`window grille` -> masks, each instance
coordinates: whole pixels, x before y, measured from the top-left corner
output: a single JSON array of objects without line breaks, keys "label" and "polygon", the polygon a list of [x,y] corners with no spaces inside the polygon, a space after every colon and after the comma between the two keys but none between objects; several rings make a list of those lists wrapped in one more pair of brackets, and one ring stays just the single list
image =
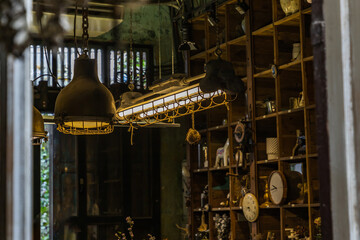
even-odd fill
[{"label": "window grille", "polygon": [[[129,54],[130,50],[99,47],[93,47],[89,49],[89,54],[90,58],[95,58],[97,62],[97,67],[99,80],[106,85],[121,83],[129,84],[131,78],[133,78],[135,87],[138,90],[146,90],[150,81],[148,80],[149,76],[150,48],[134,48],[132,54]],[[73,46],[67,46],[58,48],[55,52],[48,50],[47,56],[46,56],[44,47],[40,44],[35,44],[30,46],[30,76],[33,81],[34,79],[34,86],[38,86],[40,81],[47,81],[49,87],[65,87],[71,80],[73,76],[74,65],[74,61],[76,58],[76,48]],[[47,58],[48,57],[49,67],[55,76],[57,81],[53,80],[48,69]],[[80,47],[77,51],[81,52]]]},{"label": "window grille", "polygon": [[149,83],[148,78],[149,49],[142,49],[134,49],[132,53],[128,50],[118,50],[110,49],[109,53],[110,77],[109,75],[110,84],[121,83],[129,84],[131,79],[133,79],[136,90],[143,90],[147,89]]}]

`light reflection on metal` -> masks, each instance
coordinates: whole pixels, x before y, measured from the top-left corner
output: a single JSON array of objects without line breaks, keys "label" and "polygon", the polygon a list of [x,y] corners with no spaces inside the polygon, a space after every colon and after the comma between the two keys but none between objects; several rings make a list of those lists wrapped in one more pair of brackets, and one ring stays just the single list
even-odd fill
[{"label": "light reflection on metal", "polygon": [[196,112],[216,107],[222,105],[226,105],[231,100],[227,94],[220,90],[210,93],[203,93],[200,89],[198,83],[172,93],[167,94],[132,106],[124,109],[118,109],[117,116],[120,124],[134,124],[142,126],[150,125],[158,122],[167,121],[171,122],[175,118],[187,115]]}]

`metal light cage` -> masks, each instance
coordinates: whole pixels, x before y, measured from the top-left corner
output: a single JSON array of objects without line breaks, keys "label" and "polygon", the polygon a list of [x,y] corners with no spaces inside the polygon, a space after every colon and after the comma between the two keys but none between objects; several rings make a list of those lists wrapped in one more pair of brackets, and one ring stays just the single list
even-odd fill
[{"label": "metal light cage", "polygon": [[92,119],[89,117],[80,117],[76,118],[72,117],[65,117],[64,119],[63,117],[61,124],[57,124],[57,130],[65,134],[78,135],[100,135],[109,134],[113,132],[114,131],[114,127],[113,122],[109,122],[108,119],[102,119],[96,118]]},{"label": "metal light cage", "polygon": [[193,85],[171,93],[137,104],[127,108],[117,110],[117,117],[120,124],[128,124],[132,125],[135,124],[141,126],[145,126],[164,121],[168,121],[171,122],[175,118],[187,115],[192,113],[201,111],[227,104],[231,100],[225,92],[220,90],[210,93],[205,93],[200,90],[199,83]]}]

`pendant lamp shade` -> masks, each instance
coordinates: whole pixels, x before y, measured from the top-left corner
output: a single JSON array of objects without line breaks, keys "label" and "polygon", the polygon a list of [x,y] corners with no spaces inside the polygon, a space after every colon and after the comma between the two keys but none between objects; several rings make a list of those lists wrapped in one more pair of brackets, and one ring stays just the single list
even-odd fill
[{"label": "pendant lamp shade", "polygon": [[113,122],[116,110],[114,99],[110,91],[100,82],[97,74],[96,61],[84,54],[75,60],[74,71],[74,76],[72,80],[59,94],[56,100],[55,107],[55,122],[57,123],[59,131],[67,134],[78,135],[85,135],[108,134],[113,132]]},{"label": "pendant lamp shade", "polygon": [[47,133],[44,129],[44,120],[39,110],[37,109],[33,106],[33,130],[32,139],[34,140],[46,138]]}]

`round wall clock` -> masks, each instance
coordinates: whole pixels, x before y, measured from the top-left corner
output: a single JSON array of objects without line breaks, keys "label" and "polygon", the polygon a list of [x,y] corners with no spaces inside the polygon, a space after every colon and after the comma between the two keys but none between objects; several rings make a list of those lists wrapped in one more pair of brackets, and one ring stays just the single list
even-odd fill
[{"label": "round wall clock", "polygon": [[278,171],[274,171],[270,174],[268,182],[270,191],[270,199],[274,204],[278,205],[282,204],[285,200],[287,196],[287,188],[286,179],[282,172]]},{"label": "round wall clock", "polygon": [[259,215],[259,206],[258,201],[254,194],[250,193],[248,193],[243,197],[242,202],[242,209],[245,217],[249,222],[253,222],[256,221]]}]

